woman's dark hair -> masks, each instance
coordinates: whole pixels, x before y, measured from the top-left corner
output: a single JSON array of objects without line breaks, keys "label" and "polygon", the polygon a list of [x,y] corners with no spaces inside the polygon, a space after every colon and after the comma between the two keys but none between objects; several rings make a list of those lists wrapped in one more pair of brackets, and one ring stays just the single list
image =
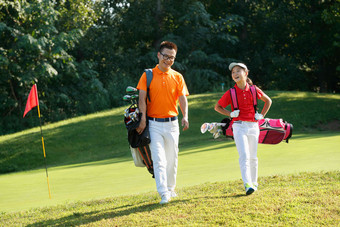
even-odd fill
[{"label": "woman's dark hair", "polygon": [[249,85],[253,85],[253,84],[252,80],[248,77],[247,77],[246,81]]}]

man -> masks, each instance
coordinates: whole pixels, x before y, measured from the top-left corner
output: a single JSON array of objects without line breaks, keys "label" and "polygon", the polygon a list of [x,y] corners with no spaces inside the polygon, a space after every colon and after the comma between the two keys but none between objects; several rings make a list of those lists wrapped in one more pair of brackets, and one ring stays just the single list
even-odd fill
[{"label": "man", "polygon": [[183,76],[171,68],[176,57],[177,51],[177,45],[168,41],[163,41],[160,46],[159,51],[157,54],[158,60],[158,65],[152,69],[153,77],[149,89],[150,102],[147,98],[147,79],[145,71],[139,81],[137,88],[139,91],[139,109],[142,115],[139,127],[136,130],[140,135],[146,127],[146,122],[148,119],[150,136],[151,141],[150,146],[151,154],[153,161],[154,172],[157,190],[161,198],[160,204],[168,203],[172,198],[177,196],[175,192],[177,170],[178,156],[179,127],[177,117],[178,113],[177,104],[178,99],[183,117],[181,121],[183,127],[183,131],[189,129],[188,112],[188,105],[186,96],[189,95]]}]

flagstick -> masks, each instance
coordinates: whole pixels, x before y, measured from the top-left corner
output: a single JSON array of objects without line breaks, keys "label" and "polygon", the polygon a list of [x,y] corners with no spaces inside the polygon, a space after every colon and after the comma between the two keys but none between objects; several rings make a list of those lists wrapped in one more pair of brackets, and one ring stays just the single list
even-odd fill
[{"label": "flagstick", "polygon": [[47,170],[46,157],[44,142],[42,130],[42,127],[40,114],[39,103],[37,106],[39,118],[40,124],[40,128],[42,140],[42,144],[44,157],[45,166],[47,181],[49,194],[49,198],[51,199],[51,195],[49,183],[48,172]]}]

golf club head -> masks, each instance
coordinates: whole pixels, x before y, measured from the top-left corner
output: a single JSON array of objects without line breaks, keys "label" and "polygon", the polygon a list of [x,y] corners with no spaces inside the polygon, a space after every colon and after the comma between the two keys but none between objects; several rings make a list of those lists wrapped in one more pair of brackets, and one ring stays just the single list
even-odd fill
[{"label": "golf club head", "polygon": [[126,89],[126,93],[129,94],[133,94],[138,92],[139,91],[135,88],[131,86],[128,86]]},{"label": "golf club head", "polygon": [[126,101],[131,101],[132,100],[130,95],[124,95],[123,100]]},{"label": "golf club head", "polygon": [[215,123],[210,123],[208,129],[209,132],[213,134],[217,132],[218,130],[218,125]]},{"label": "golf club head", "polygon": [[223,130],[219,129],[214,133],[213,134],[213,138],[216,139],[219,137],[220,137],[220,136],[222,132],[222,131]]},{"label": "golf club head", "polygon": [[137,112],[134,112],[134,116],[133,114],[135,120],[138,121],[139,121],[139,116]]},{"label": "golf club head", "polygon": [[137,94],[133,94],[132,96],[131,94],[131,99],[133,104],[137,104],[138,103],[139,95]]},{"label": "golf club head", "polygon": [[139,96],[138,94],[133,94],[132,96],[131,94],[131,99],[134,100],[138,100]]},{"label": "golf club head", "polygon": [[203,135],[208,129],[209,125],[209,123],[203,123],[201,126],[200,130]]}]

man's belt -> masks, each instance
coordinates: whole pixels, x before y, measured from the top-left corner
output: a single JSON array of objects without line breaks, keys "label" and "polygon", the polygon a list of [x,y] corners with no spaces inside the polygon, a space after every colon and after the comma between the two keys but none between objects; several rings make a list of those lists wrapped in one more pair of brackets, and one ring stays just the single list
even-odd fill
[{"label": "man's belt", "polygon": [[177,120],[177,116],[173,116],[175,117],[163,118],[158,118],[148,117],[149,120],[151,120],[159,122],[169,122]]}]

